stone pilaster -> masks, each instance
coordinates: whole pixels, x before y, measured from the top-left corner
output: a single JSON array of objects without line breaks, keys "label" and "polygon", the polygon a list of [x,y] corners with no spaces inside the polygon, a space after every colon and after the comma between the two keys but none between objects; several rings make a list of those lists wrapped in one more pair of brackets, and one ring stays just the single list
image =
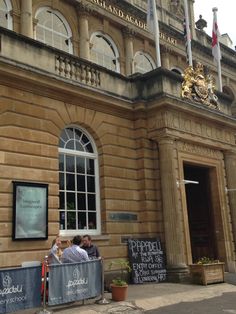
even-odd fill
[{"label": "stone pilaster", "polygon": [[226,174],[226,181],[227,191],[230,209],[231,216],[234,241],[234,248],[236,251],[236,151],[228,151],[224,153],[225,168]]},{"label": "stone pilaster", "polygon": [[126,57],[125,64],[125,71],[127,76],[133,74],[134,72],[134,65],[133,61],[134,53],[133,44],[133,40],[135,33],[135,31],[131,28],[127,27],[123,29],[123,31],[125,42],[125,53]]},{"label": "stone pilaster", "polygon": [[162,67],[167,68],[165,69],[170,69],[169,54],[171,53],[171,49],[167,46],[163,45],[159,46],[161,47],[161,59]]},{"label": "stone pilaster", "polygon": [[33,27],[32,8],[32,0],[21,0],[21,34],[29,37],[33,38]]},{"label": "stone pilaster", "polygon": [[91,12],[91,8],[83,3],[79,3],[77,6],[77,10],[79,17],[79,55],[80,57],[85,59],[90,60],[90,47],[89,28],[89,15]]},{"label": "stone pilaster", "polygon": [[161,185],[163,205],[164,226],[165,234],[166,255],[167,261],[168,276],[170,280],[185,280],[188,271],[185,260],[185,254],[184,229],[181,209],[179,203],[176,171],[177,165],[177,155],[175,139],[169,136],[165,136],[158,140],[159,151],[160,169]]}]

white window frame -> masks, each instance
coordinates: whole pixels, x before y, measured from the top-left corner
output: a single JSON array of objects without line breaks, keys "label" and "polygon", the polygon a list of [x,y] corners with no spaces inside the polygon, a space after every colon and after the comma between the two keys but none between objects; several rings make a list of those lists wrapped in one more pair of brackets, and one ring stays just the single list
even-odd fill
[{"label": "white window frame", "polygon": [[[106,41],[110,44],[111,48],[114,52],[114,57],[116,61],[115,67],[115,71],[119,73],[120,73],[120,67],[119,56],[119,52],[115,43],[110,36],[101,32],[95,32],[91,35],[90,39],[90,43],[92,44],[93,38],[98,36],[98,35],[100,36]],[[91,58],[91,62],[96,62],[94,63],[98,64],[96,61]],[[95,50],[96,54],[97,53],[99,52]],[[101,65],[103,66],[107,68],[105,65]],[[92,52],[93,48],[93,46],[91,49]],[[114,70],[109,68],[108,68],[110,70]],[[110,56],[109,57],[110,59]]]},{"label": "white window frame", "polygon": [[[96,208],[96,220],[97,224],[96,229],[91,229],[61,230],[59,231],[61,236],[74,236],[79,234],[77,233],[84,233],[92,235],[100,235],[101,233],[101,218],[100,197],[99,172],[98,159],[98,154],[96,146],[93,139],[92,138],[88,132],[83,128],[79,126],[79,127],[75,125],[68,125],[61,133],[66,129],[69,128],[79,129],[77,130],[81,131],[88,138],[93,149],[93,153],[90,153],[86,152],[67,149],[59,147],[59,154],[63,153],[67,155],[85,157],[89,158],[94,160],[94,168],[95,174],[94,172],[95,186],[95,192],[96,198],[95,196]],[[65,211],[66,213],[66,208]]]},{"label": "white window frame", "polygon": [[[133,61],[134,59],[134,73],[142,73],[142,74],[146,73],[155,69],[156,67],[155,61],[153,59],[148,53],[141,51],[137,51],[134,56]],[[136,61],[135,59],[140,55],[147,59],[151,65],[153,69],[140,72],[136,70],[137,67],[141,69],[143,69],[139,66],[138,66]],[[145,70],[144,68],[143,70]]]},{"label": "white window frame", "polygon": [[[49,11],[60,19],[61,19],[67,31],[68,35],[67,37],[60,33],[56,32],[53,30],[54,33],[59,35],[66,38],[64,39],[67,40],[68,40],[68,51],[65,52],[67,52],[72,54],[73,52],[73,47],[71,39],[72,39],[72,32],[69,24],[63,15],[57,10],[52,9],[52,8],[47,6],[43,6],[38,9],[35,15],[36,20],[38,15],[39,14],[43,11]],[[37,41],[37,24],[36,26],[34,36],[34,37]],[[40,27],[47,30],[52,31],[52,29],[48,29],[43,25],[40,24]],[[48,45],[50,44],[46,43],[44,44],[48,44]],[[55,46],[50,45],[53,47]],[[55,48],[59,49],[56,47],[55,47]],[[66,50],[62,50],[64,51]]]},{"label": "white window frame", "polygon": [[11,13],[12,9],[12,5],[10,0],[3,0],[3,2],[5,2],[6,7],[6,11],[5,11],[7,15],[7,29],[12,30],[13,30],[13,21]]}]

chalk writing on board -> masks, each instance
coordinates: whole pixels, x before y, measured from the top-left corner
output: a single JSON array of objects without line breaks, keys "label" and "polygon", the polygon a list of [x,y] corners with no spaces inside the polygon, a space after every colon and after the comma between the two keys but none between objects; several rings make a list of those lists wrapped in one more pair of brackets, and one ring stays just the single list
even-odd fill
[{"label": "chalk writing on board", "polygon": [[132,269],[132,281],[137,284],[137,283],[152,282],[160,282],[165,280],[166,276],[165,261],[163,251],[161,248],[161,244],[159,239],[128,239],[128,249],[130,262]]}]

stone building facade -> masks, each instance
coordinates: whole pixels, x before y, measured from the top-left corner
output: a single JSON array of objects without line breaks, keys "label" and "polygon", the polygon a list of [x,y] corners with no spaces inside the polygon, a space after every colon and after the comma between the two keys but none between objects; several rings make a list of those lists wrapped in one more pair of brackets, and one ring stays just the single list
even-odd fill
[{"label": "stone building facade", "polygon": [[[152,34],[148,32],[146,24],[146,0],[119,1],[111,0],[7,0],[1,1],[0,58],[0,267],[20,266],[23,261],[43,259],[56,235],[60,234],[65,242],[76,234],[91,234],[105,259],[106,265],[114,258],[127,257],[127,238],[160,238],[165,252],[169,278],[187,275],[189,264],[204,255],[225,261],[227,270],[235,272],[236,210],[236,150],[235,144],[236,122],[236,52],[221,44],[223,93],[217,91],[219,109],[211,108],[203,103],[181,98],[182,80],[181,74],[187,67],[182,23],[184,16],[183,1],[157,1],[160,32],[161,68],[155,69],[155,47]],[[26,240],[16,241],[12,240],[13,216],[13,182],[19,182],[48,184],[48,238],[44,240]],[[216,68],[211,53],[211,39],[205,32],[194,28],[193,0],[188,0],[191,24],[193,61],[202,63],[206,71],[217,77]]]}]

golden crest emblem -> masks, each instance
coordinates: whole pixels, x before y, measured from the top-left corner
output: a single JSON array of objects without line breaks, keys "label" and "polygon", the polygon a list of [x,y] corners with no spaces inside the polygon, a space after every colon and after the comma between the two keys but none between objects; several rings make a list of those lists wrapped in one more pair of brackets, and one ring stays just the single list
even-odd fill
[{"label": "golden crest emblem", "polygon": [[197,102],[203,103],[209,107],[220,110],[218,103],[218,97],[214,93],[213,77],[210,74],[205,77],[204,73],[204,69],[202,64],[198,62],[194,70],[190,65],[185,71],[183,75],[184,80],[182,84],[182,92],[181,94],[182,98],[187,98]]}]

